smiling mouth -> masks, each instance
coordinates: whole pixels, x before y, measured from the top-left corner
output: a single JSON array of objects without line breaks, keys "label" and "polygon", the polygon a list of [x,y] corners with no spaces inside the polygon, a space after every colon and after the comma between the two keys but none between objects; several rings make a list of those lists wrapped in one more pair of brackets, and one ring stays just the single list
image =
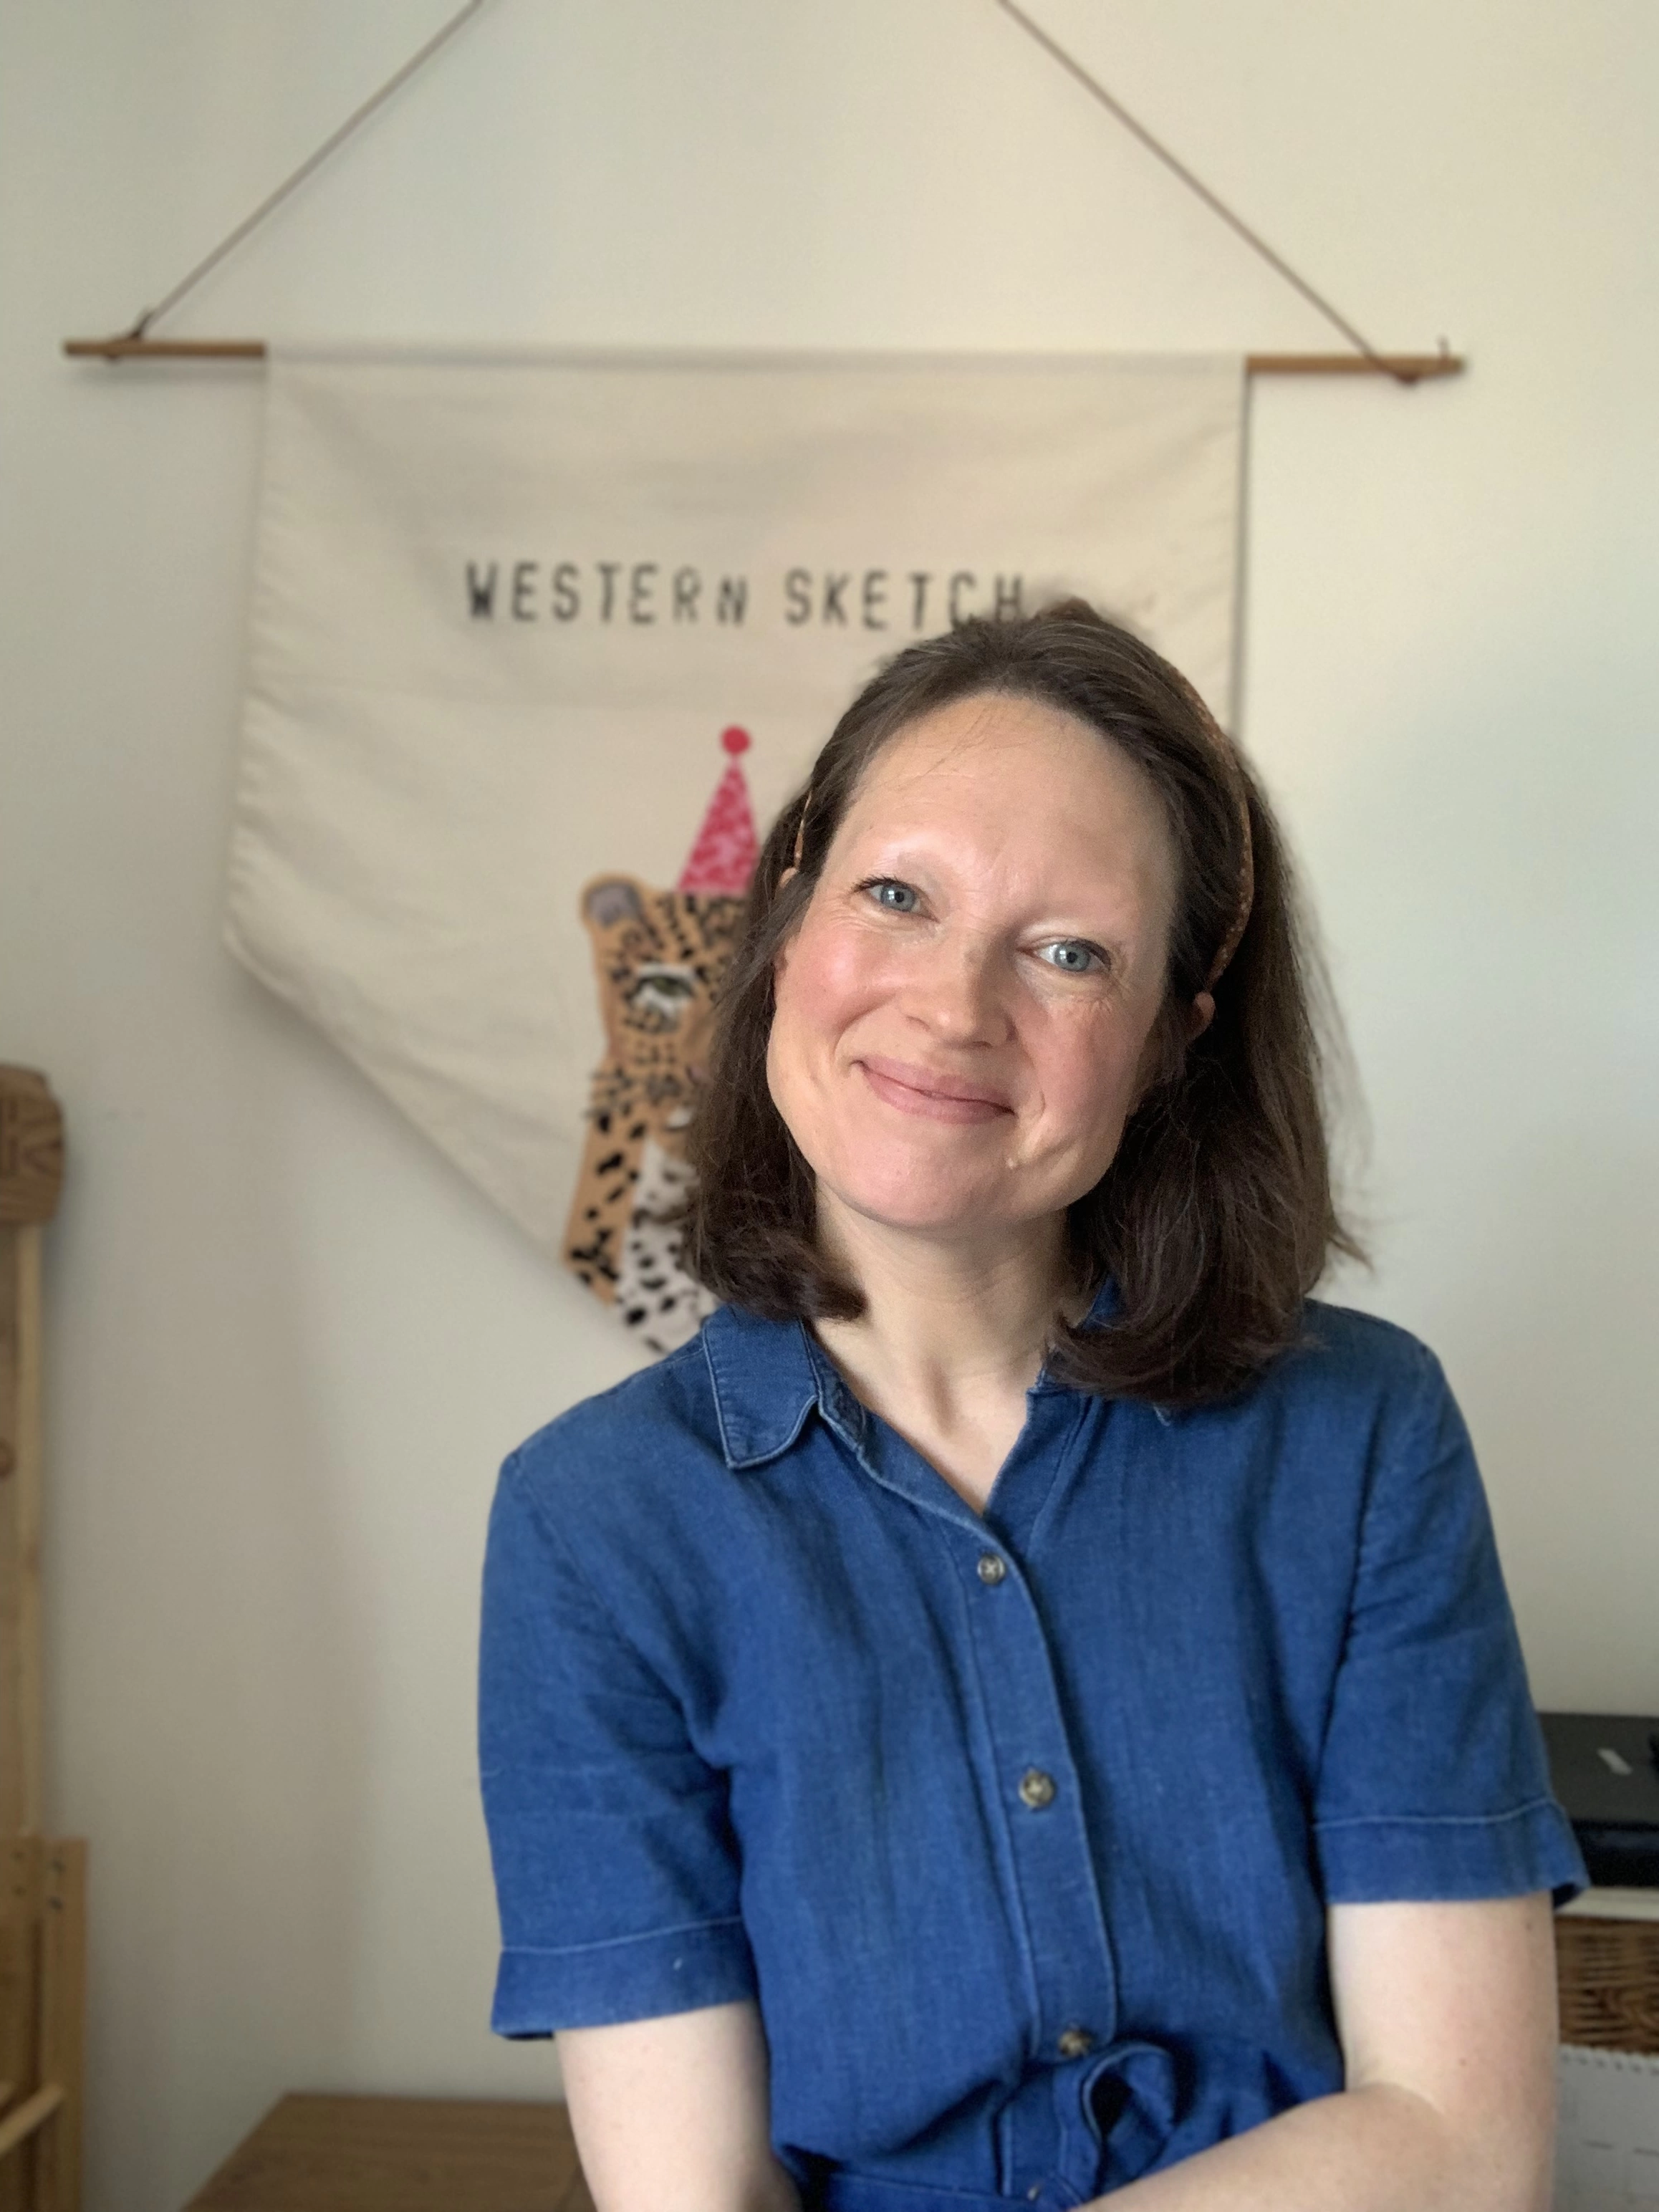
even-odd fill
[{"label": "smiling mouth", "polygon": [[955,1123],[978,1123],[999,1120],[1012,1110],[1001,1100],[984,1095],[929,1087],[924,1071],[909,1068],[903,1063],[865,1058],[857,1063],[875,1095],[899,1110],[918,1117]]}]

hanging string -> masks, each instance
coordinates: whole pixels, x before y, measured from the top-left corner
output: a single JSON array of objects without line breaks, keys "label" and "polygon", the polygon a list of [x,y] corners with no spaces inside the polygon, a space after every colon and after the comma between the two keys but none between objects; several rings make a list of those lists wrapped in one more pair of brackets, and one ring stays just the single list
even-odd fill
[{"label": "hanging string", "polygon": [[1415,380],[1373,348],[1346,319],[1141,123],[1069,53],[1012,0],[994,2],[1133,136],[1338,330],[1374,368],[1407,385]]},{"label": "hanging string", "polygon": [[[1343,336],[1370,367],[1407,386],[1443,368],[1436,359],[1394,360],[1378,352],[1345,317],[1017,3],[1017,0],[994,0],[998,5],[1127,131],[1220,218]],[[486,0],[466,0],[453,16],[290,174],[154,306],[143,311],[119,343],[136,345],[145,339],[153,325],[167,313],[444,46],[486,4]],[[97,350],[91,342],[70,341],[70,351]]]},{"label": "hanging string", "polygon": [[154,307],[143,310],[125,336],[131,340],[143,340],[152,325],[168,312],[284,199],[302,183],[471,17],[486,4],[486,0],[465,0],[465,4],[281,184]]}]

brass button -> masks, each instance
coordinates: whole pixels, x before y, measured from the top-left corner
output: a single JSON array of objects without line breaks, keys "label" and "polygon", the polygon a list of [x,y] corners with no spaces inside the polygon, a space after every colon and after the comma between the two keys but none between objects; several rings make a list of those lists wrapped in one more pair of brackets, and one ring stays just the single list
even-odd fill
[{"label": "brass button", "polygon": [[1057,2038],[1057,2047],[1061,2057],[1073,2058],[1085,2055],[1093,2047],[1095,2038],[1091,2031],[1079,2026],[1070,2026],[1064,2029]]},{"label": "brass button", "polygon": [[987,1585],[998,1585],[1005,1577],[1007,1571],[1006,1562],[995,1553],[987,1552],[978,1559],[977,1571],[981,1581]]},{"label": "brass button", "polygon": [[1019,1795],[1025,1804],[1035,1810],[1045,1808],[1052,1802],[1056,1794],[1056,1785],[1052,1777],[1042,1770],[1032,1768],[1026,1771],[1019,1783]]}]

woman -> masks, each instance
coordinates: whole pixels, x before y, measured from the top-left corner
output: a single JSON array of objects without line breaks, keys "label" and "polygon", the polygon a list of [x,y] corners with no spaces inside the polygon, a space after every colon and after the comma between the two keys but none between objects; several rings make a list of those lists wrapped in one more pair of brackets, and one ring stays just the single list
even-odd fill
[{"label": "woman", "polygon": [[1353,1251],[1330,1194],[1306,976],[1279,833],[1247,768],[1179,674],[1128,634],[1071,601],[1037,617],[969,625],[900,653],[849,708],[761,855],[698,1125],[688,1262],[723,1301],[693,1343],[556,1420],[507,1462],[491,1523],[482,1653],[482,1766],[505,1943],[493,2025],[514,2036],[556,2032],[576,2136],[600,2212],[897,2212],[1121,2203],[1125,2212],[1540,2212],[1548,2198],[1555,2028],[1550,1902],[1586,1879],[1547,1775],[1468,1439],[1433,1356],[1398,1328],[1308,1297],[1332,1249]]}]

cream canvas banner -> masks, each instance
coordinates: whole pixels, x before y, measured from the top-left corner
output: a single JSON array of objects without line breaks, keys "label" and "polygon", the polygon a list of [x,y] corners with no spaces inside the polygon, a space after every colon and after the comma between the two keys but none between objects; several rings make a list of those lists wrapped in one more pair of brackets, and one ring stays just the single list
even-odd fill
[{"label": "cream canvas banner", "polygon": [[679,1273],[672,1218],[686,1181],[681,1142],[714,985],[730,948],[757,843],[855,690],[885,655],[970,615],[1018,611],[1078,591],[1155,642],[1231,720],[1243,372],[1238,357],[995,359],[480,356],[276,350],[271,360],[227,930],[234,953],[321,1027],[472,1181],[657,1351],[690,1334],[710,1302]]}]

